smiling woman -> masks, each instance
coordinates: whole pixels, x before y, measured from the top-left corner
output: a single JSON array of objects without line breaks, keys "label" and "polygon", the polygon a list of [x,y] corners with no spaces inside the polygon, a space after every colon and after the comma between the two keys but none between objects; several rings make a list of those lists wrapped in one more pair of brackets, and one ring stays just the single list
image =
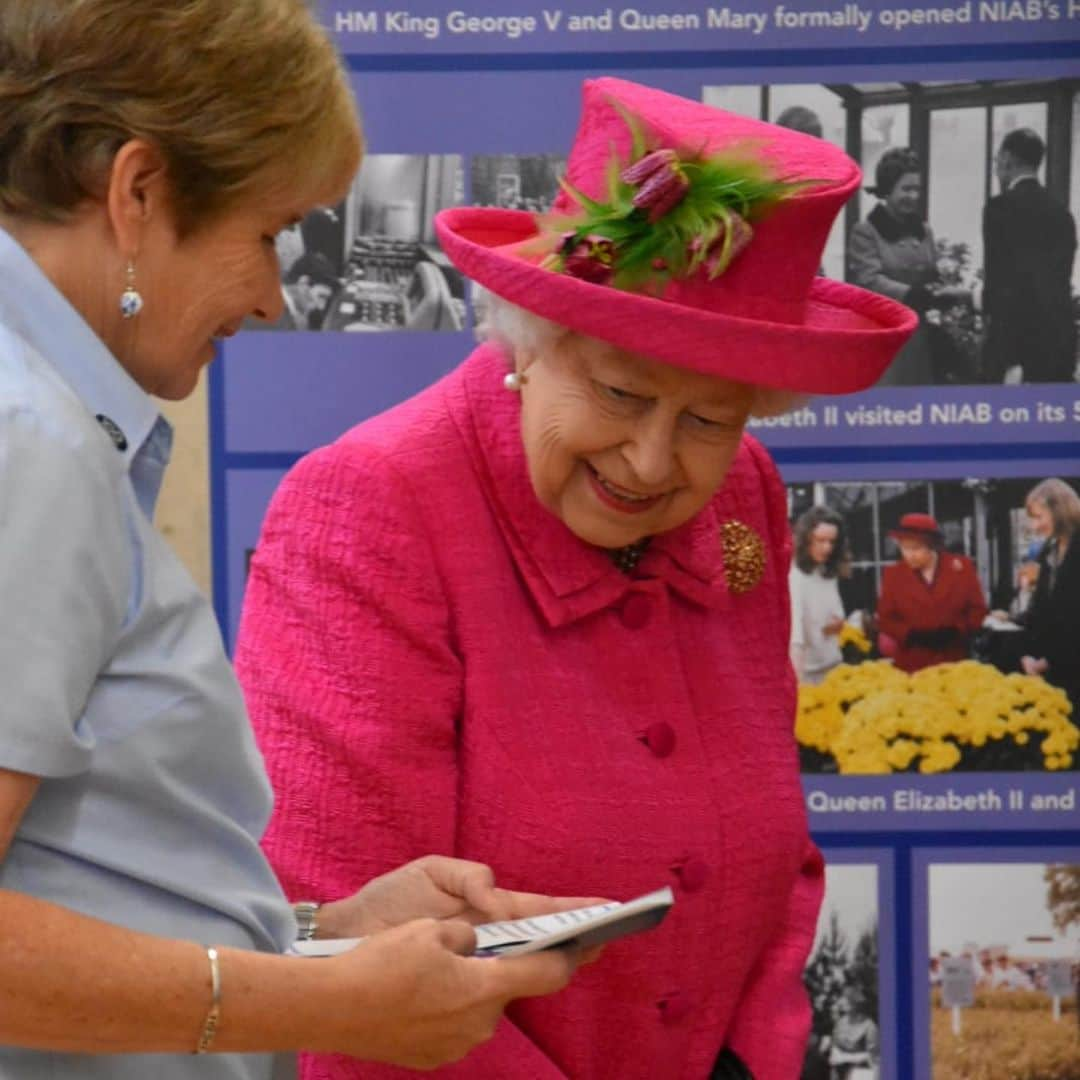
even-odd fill
[{"label": "smiling woman", "polygon": [[[831,222],[859,180],[855,164],[828,143],[612,78],[586,83],[582,122],[552,214],[472,207],[443,211],[435,223],[448,258],[488,291],[486,341],[446,379],[301,460],[275,493],[250,570],[236,660],[279,800],[264,844],[293,895],[334,901],[379,868],[426,849],[488,860],[512,880],[623,898],[670,884],[679,899],[661,930],[616,950],[559,1000],[514,1005],[495,1039],[449,1075],[476,1080],[624,1080],[628,1077],[777,1078],[798,1075],[811,1015],[800,984],[821,890],[821,860],[808,837],[797,768],[788,627],[786,497],[770,459],[742,430],[750,412],[771,412],[800,394],[854,390],[873,382],[914,326],[907,308],[816,274]],[[383,1077],[379,1068],[310,1059],[307,1078]]]},{"label": "smiling woman", "polygon": [[[938,254],[933,232],[922,216],[923,166],[917,154],[908,147],[894,147],[881,156],[875,170],[875,186],[867,189],[881,200],[865,220],[853,226],[847,250],[848,276],[853,283],[905,303],[921,315],[940,304],[971,297],[960,288],[941,284],[938,268]],[[924,385],[946,381],[945,372],[936,370],[932,351],[933,327],[924,320],[880,381],[878,385]]]},{"label": "smiling woman", "polygon": [[[6,47],[0,81],[2,156],[0,160],[0,222],[88,322],[142,390],[170,399],[190,394],[200,369],[212,358],[214,340],[231,334],[247,316],[274,319],[282,307],[272,236],[309,209],[341,195],[357,167],[361,145],[351,94],[329,44],[317,55],[294,3],[271,1],[230,6],[213,23],[196,11],[154,4],[132,19],[124,4],[79,4],[59,20],[50,3],[4,5],[0,48]],[[102,303],[103,288],[122,294],[128,304]],[[144,48],[147,38],[172,45],[164,52]]]},{"label": "smiling woman", "polygon": [[[584,542],[614,550],[676,528],[698,513],[713,498],[738,450],[756,391],[747,384],[679,369],[563,329],[494,297],[488,299],[490,326],[503,328],[496,339],[513,362],[523,387],[521,433],[533,488],[539,501]],[[530,333],[519,329],[527,319],[533,323]]]}]

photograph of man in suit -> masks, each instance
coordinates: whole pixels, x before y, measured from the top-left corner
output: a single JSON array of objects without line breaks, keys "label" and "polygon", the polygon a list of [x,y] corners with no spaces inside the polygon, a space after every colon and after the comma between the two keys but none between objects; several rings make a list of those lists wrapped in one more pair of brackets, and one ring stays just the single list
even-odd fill
[{"label": "photograph of man in suit", "polygon": [[1076,372],[1076,329],[1073,321],[1070,278],[1076,247],[1076,228],[1071,213],[1040,185],[1037,175],[1046,148],[1041,137],[1028,127],[1011,130],[1001,141],[994,166],[1002,192],[988,201],[982,214],[985,263],[983,310],[987,325],[983,356],[984,375],[988,382],[1072,382]]}]

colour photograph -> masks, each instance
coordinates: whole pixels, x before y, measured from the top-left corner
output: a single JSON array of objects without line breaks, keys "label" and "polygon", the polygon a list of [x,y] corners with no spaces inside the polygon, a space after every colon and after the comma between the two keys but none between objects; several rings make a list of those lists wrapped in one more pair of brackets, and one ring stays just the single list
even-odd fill
[{"label": "colour photograph", "polygon": [[1080,696],[1080,485],[1076,478],[1048,477],[935,481],[823,482],[788,485],[795,550],[789,579],[792,599],[792,659],[800,682],[797,732],[804,772],[858,774],[1068,770],[1078,767]]},{"label": "colour photograph", "polygon": [[1073,1080],[1080,1076],[1080,1029],[1077,1008],[1077,977],[1080,970],[1080,863],[999,862],[953,864],[931,863],[928,870],[929,926],[930,1045],[933,1080]]}]

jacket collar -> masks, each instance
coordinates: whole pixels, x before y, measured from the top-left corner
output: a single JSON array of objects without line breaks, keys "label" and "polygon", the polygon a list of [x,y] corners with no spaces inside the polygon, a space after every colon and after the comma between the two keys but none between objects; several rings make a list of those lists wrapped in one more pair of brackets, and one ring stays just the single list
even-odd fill
[{"label": "jacket collar", "polygon": [[900,219],[888,210],[883,203],[879,203],[868,216],[868,220],[887,243],[894,243],[908,236],[921,240],[925,239],[926,233],[924,224],[916,218]]},{"label": "jacket collar", "polygon": [[462,368],[462,379],[449,381],[446,393],[459,397],[450,411],[458,420],[469,455],[512,557],[525,584],[550,625],[558,627],[618,603],[628,592],[635,591],[645,579],[659,579],[696,605],[720,610],[731,602],[724,576],[720,528],[722,520],[724,492],[684,526],[654,538],[631,577],[616,569],[607,553],[578,539],[537,500],[532,487],[520,435],[520,398],[502,387],[507,365],[500,351],[486,344],[475,351]]}]

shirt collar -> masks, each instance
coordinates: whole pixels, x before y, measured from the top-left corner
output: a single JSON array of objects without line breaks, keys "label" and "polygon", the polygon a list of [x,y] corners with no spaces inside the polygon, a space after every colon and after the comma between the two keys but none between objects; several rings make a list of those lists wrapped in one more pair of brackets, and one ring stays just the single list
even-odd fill
[{"label": "shirt collar", "polygon": [[537,500],[530,481],[520,433],[520,398],[502,387],[507,366],[500,352],[492,346],[481,346],[465,364],[461,380],[448,384],[448,394],[460,393],[464,407],[450,410],[461,419],[463,437],[500,529],[527,588],[552,627],[562,625],[617,603],[645,579],[660,579],[694,603],[712,609],[725,607],[731,599],[724,578],[720,530],[723,508],[717,499],[682,527],[654,538],[640,561],[633,578],[619,571],[605,551],[583,542]]},{"label": "shirt collar", "polygon": [[[123,455],[127,468],[153,432],[156,457],[163,453],[167,460],[172,431],[147,393],[131,377],[67,299],[59,292],[32,258],[7,232],[0,228],[0,318],[63,377]],[[102,416],[119,430],[123,442],[116,437]]]},{"label": "shirt collar", "polygon": [[1020,184],[1027,181],[1032,181],[1038,184],[1039,182],[1037,173],[1025,173],[1010,179],[1007,190],[1011,190]]}]

